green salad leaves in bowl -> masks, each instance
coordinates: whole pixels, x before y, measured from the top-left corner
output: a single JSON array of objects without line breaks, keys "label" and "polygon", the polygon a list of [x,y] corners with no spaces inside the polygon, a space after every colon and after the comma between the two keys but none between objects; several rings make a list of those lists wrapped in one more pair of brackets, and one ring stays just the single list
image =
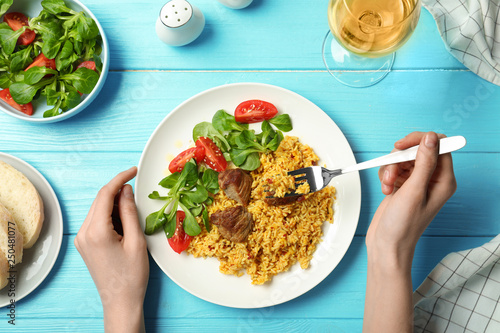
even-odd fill
[{"label": "green salad leaves in bowl", "polygon": [[76,0],[0,0],[0,89],[0,109],[10,115],[20,119],[36,122],[56,122],[70,117],[83,110],[97,95],[101,89],[107,76],[109,64],[109,47],[103,30],[96,18],[83,4]]}]

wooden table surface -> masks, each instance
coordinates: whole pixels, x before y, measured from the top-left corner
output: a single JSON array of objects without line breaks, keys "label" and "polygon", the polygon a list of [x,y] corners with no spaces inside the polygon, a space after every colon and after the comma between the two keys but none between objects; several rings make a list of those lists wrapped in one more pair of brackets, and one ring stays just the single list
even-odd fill
[{"label": "wooden table surface", "polygon": [[[171,47],[161,43],[155,34],[154,25],[163,1],[82,0],[84,4],[94,13],[107,33],[111,52],[110,71],[101,93],[85,111],[65,121],[52,124],[31,124],[0,113],[0,151],[19,157],[37,168],[51,183],[61,203],[64,220],[64,238],[57,262],[46,280],[33,292],[16,304],[16,327],[7,324],[6,309],[0,309],[0,331],[5,332],[101,332],[103,321],[99,296],[83,261],[73,245],[73,240],[99,188],[120,171],[137,164],[149,136],[164,117],[183,101],[204,90],[227,83],[254,82],[272,84],[294,91],[315,103],[331,117],[347,137],[358,162],[390,151],[394,142],[411,131],[436,131],[450,135],[464,135],[469,142],[464,149],[453,154],[458,190],[425,232],[417,248],[413,265],[413,284],[415,289],[445,254],[481,245],[500,233],[499,187],[500,181],[500,88],[483,80],[467,69],[447,52],[431,15],[423,9],[418,27],[409,42],[398,51],[393,72],[377,85],[363,89],[349,88],[338,83],[324,68],[321,53],[322,41],[328,29],[326,16],[327,0],[306,1],[254,0],[251,6],[242,10],[232,10],[213,0],[190,0],[205,14],[206,26],[199,39],[185,47]],[[245,332],[310,331],[355,332],[361,331],[366,279],[366,259],[365,236],[370,221],[382,197],[376,170],[361,172],[362,192],[361,214],[354,239],[343,260],[325,280],[309,292],[287,303],[263,309],[243,309],[227,308],[204,301],[186,292],[169,279],[152,260],[149,284],[145,304],[146,325],[149,332],[177,331],[188,332],[232,331]]]}]

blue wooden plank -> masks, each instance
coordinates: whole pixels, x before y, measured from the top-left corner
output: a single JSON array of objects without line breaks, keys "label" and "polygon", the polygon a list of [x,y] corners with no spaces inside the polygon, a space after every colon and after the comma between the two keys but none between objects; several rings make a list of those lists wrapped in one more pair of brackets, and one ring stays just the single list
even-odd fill
[{"label": "blue wooden plank", "polygon": [[277,85],[299,93],[318,105],[338,124],[356,152],[385,151],[395,141],[409,132],[416,130],[433,130],[452,135],[463,134],[469,141],[465,151],[486,152],[500,152],[500,141],[497,134],[500,121],[500,87],[488,83],[469,72],[409,72],[405,71],[392,73],[380,83],[368,89],[355,89],[341,85],[328,74],[323,72],[249,72],[111,72],[101,93],[89,107],[81,113],[63,122],[51,124],[30,124],[1,113],[0,149],[4,151],[60,151],[69,153],[84,151],[141,151],[150,135],[163,118],[183,101],[204,90],[227,83],[248,82],[259,82]]},{"label": "blue wooden plank", "polygon": [[[500,201],[500,193],[497,189],[500,185],[500,154],[474,154],[453,152],[454,170],[458,185],[456,193],[445,205],[427,229],[424,234],[428,236],[458,235],[465,236],[494,236],[500,233],[500,212],[496,203]],[[361,172],[362,192],[362,206],[360,218],[356,234],[365,234],[374,213],[384,196],[381,192],[378,177],[378,169],[369,169]],[[357,161],[362,161],[380,156],[379,154],[367,153],[356,154]]]},{"label": "blue wooden plank", "polygon": [[[362,319],[319,319],[311,318],[301,319],[295,318],[277,319],[259,319],[258,323],[247,323],[246,318],[230,319],[220,318],[200,320],[196,318],[181,318],[155,319],[145,319],[146,329],[147,332],[180,332],[184,333],[217,332],[240,332],[242,333],[259,331],[268,332],[332,332],[337,333],[360,332],[362,328]],[[49,318],[23,318],[16,321],[16,327],[9,327],[3,328],[3,323],[0,323],[3,332],[49,332],[53,333],[74,332],[92,332],[103,333],[103,320],[100,318],[96,319],[90,318]]]},{"label": "blue wooden plank", "polygon": [[[199,7],[206,19],[206,26],[201,36],[193,43],[183,47],[173,47],[163,44],[156,35],[154,26],[159,12],[165,1],[156,2],[87,0],[83,1],[96,15],[107,34],[111,50],[111,60],[110,65],[112,70],[137,69],[285,69],[324,69],[321,52],[323,39],[328,30],[327,9],[328,0],[315,1],[306,5],[302,1],[265,0],[254,0],[253,4],[243,10],[232,10],[215,1],[194,1],[193,5]],[[396,69],[427,69],[431,68],[464,69],[463,65],[447,52],[441,39],[432,16],[423,8],[419,25],[409,42],[400,50],[395,65]]]}]

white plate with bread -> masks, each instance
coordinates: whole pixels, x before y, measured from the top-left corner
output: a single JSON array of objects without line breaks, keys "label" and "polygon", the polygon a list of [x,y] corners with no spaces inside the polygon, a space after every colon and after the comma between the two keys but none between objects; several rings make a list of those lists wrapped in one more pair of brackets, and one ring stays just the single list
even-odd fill
[{"label": "white plate with bread", "polygon": [[45,178],[33,167],[19,158],[0,152],[0,308],[19,301],[30,293],[42,283],[49,273],[54,265],[61,247],[63,232],[63,223],[62,214],[59,202],[52,188]]}]

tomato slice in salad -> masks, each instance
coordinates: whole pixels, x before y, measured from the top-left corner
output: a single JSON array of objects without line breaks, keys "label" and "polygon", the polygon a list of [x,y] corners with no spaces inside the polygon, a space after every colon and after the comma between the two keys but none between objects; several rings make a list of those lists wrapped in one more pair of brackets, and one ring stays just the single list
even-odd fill
[{"label": "tomato slice in salad", "polygon": [[31,102],[26,104],[20,104],[16,103],[12,97],[8,88],[7,88],[0,91],[0,99],[4,100],[7,103],[11,106],[20,111],[30,116],[33,115],[33,107]]},{"label": "tomato slice in salad", "polygon": [[28,45],[30,44],[34,41],[36,37],[36,33],[34,31],[27,29],[18,39],[17,43],[21,45]]},{"label": "tomato slice in salad", "polygon": [[212,169],[219,172],[224,171],[227,167],[227,162],[224,157],[221,151],[217,146],[210,138],[206,137],[200,137],[195,143],[197,147],[203,147],[205,152],[204,162]]},{"label": "tomato slice in salad", "polygon": [[84,67],[85,68],[87,68],[91,70],[96,71],[96,65],[94,61],[84,61],[78,65],[76,69]]},{"label": "tomato slice in salad", "polygon": [[277,108],[272,104],[268,102],[260,100],[248,100],[241,103],[236,107],[235,112],[235,121],[242,123],[252,123],[261,122],[273,118],[278,112]]},{"label": "tomato slice in salad", "polygon": [[26,71],[31,68],[34,67],[46,67],[46,68],[55,70],[56,68],[55,59],[49,59],[42,53],[40,53],[35,59],[25,70]]},{"label": "tomato slice in salad", "polygon": [[181,172],[186,164],[191,158],[195,159],[198,164],[204,159],[205,155],[205,149],[199,145],[195,147],[189,148],[179,154],[170,162],[169,167],[169,171],[172,173],[177,172]]},{"label": "tomato slice in salad", "polygon": [[183,226],[183,222],[185,218],[185,213],[182,211],[176,211],[176,229],[174,235],[168,239],[168,243],[169,243],[171,247],[175,252],[180,254],[183,251],[187,249],[193,237],[184,232]]},{"label": "tomato slice in salad", "polygon": [[[24,26],[29,26],[28,18],[24,14],[16,12],[11,12],[4,15],[4,20],[9,26],[9,27],[16,31],[20,29]],[[17,39],[17,44],[23,45],[27,45],[31,44],[34,40],[37,34],[32,30],[28,29]]]}]

